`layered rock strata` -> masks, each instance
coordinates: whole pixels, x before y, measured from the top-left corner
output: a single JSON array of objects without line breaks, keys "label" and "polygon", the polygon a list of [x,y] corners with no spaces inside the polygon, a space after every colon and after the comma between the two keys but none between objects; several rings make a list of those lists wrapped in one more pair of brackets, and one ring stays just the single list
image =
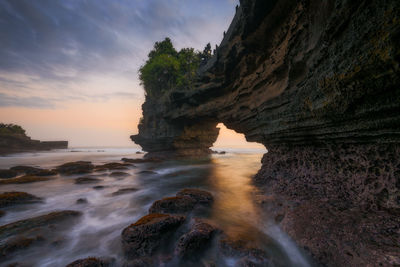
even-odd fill
[{"label": "layered rock strata", "polygon": [[212,60],[200,70],[195,91],[174,91],[157,100],[147,97],[143,107],[143,119],[139,126],[139,134],[131,137],[150,155],[206,155],[218,134],[217,123],[222,122],[229,128],[245,135],[247,140],[264,144],[270,152],[263,157],[263,165],[255,180],[275,202],[265,207],[276,213],[277,220],[285,231],[321,263],[330,266],[371,266],[400,264],[400,232],[399,223],[400,199],[400,77],[399,72],[400,50],[400,2],[393,0],[376,1],[356,0],[299,1],[289,0],[243,0],[230,27]]}]

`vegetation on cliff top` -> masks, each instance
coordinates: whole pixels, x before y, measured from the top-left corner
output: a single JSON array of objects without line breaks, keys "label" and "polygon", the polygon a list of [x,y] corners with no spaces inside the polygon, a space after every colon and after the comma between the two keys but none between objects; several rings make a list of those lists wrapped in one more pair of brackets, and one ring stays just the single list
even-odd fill
[{"label": "vegetation on cliff top", "polygon": [[0,134],[3,135],[14,135],[16,134],[25,135],[25,131],[21,126],[13,124],[8,124],[0,123]]},{"label": "vegetation on cliff top", "polygon": [[163,95],[164,93],[173,89],[182,90],[189,90],[193,88],[196,72],[200,65],[205,63],[211,56],[211,45],[208,43],[203,52],[196,51],[192,48],[183,48],[178,52],[174,47],[170,39],[166,37],[163,41],[155,43],[153,48],[148,55],[148,58],[146,62],[139,70],[139,77],[147,95],[151,97],[155,97]]}]

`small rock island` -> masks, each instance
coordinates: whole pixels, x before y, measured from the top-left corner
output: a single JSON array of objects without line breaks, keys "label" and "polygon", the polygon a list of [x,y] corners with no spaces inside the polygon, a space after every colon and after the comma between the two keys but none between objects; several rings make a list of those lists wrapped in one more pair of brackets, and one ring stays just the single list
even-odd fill
[{"label": "small rock island", "polygon": [[20,152],[33,151],[44,150],[59,149],[63,149],[68,148],[68,141],[46,141],[34,140],[27,136],[25,130],[21,126],[13,124],[8,124],[0,123],[0,155],[2,155]]}]

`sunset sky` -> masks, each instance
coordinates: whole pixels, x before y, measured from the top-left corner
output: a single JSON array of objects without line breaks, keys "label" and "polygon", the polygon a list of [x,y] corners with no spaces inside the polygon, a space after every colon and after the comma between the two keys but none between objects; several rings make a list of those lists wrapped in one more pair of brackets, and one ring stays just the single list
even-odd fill
[{"label": "sunset sky", "polygon": [[[144,100],[144,94],[138,80],[138,69],[144,62],[155,41],[170,37],[178,50],[184,47],[193,47],[201,51],[208,41],[214,46],[220,42],[233,17],[238,1],[228,0],[131,0],[73,0],[69,1],[55,0],[1,0],[0,8],[0,122],[20,124],[32,138],[46,140],[70,140],[70,146],[134,146],[128,136],[137,133],[137,124],[141,114],[141,105]],[[244,137],[223,130],[218,144],[224,146],[234,145],[239,146],[244,145]]]}]

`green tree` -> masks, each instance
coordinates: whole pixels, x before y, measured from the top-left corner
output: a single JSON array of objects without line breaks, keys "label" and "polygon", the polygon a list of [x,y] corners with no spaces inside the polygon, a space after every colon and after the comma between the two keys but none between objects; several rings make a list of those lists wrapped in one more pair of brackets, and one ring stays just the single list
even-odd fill
[{"label": "green tree", "polygon": [[[188,90],[193,88],[193,84],[196,76],[196,72],[202,60],[202,53],[196,51],[192,48],[184,48],[177,52],[169,38],[165,38],[163,41],[155,43],[153,49],[149,52],[147,61],[145,63],[139,70],[139,78],[145,90],[147,96],[154,97],[158,97],[171,90]],[[209,44],[209,48],[211,51],[211,47]]]}]

